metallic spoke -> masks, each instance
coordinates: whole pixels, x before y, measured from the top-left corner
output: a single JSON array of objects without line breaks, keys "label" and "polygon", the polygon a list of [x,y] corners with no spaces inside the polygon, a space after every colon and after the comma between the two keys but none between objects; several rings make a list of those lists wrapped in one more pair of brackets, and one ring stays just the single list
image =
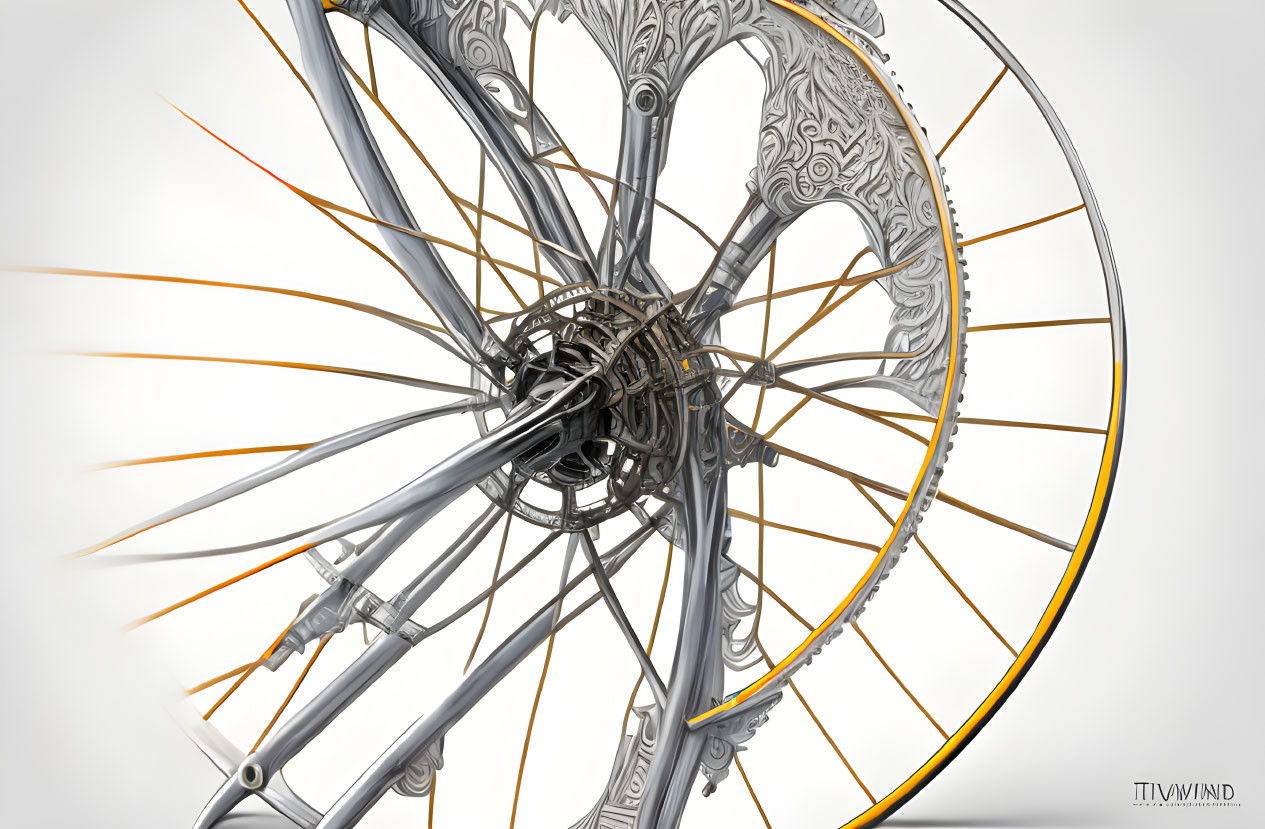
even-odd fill
[{"label": "metallic spoke", "polygon": [[[332,456],[405,427],[435,418],[485,407],[490,404],[466,400],[385,420],[328,438],[271,465],[134,526],[102,542],[73,554],[77,557],[89,555],[176,519],[232,498]],[[202,555],[212,555],[220,552],[243,551],[285,542],[324,526],[318,525],[296,533],[270,540],[262,543],[217,551],[204,551]]]},{"label": "metallic spoke", "polygon": [[[647,655],[652,655],[658,631],[670,576],[674,546],[669,540],[663,578],[652,625],[646,648]],[[644,674],[639,674],[627,704],[620,730],[621,736],[627,733],[628,722],[637,693],[645,677]]]},{"label": "metallic spoke", "polygon": [[587,531],[579,532],[581,546],[587,558],[604,600],[612,616],[628,643],[649,685],[657,704],[662,708],[666,707],[666,692],[664,684],[646,649],[642,644],[626,614],[594,546],[591,537]]},{"label": "metallic spoke", "polygon": [[975,105],[942,147],[937,154],[937,158],[941,158],[970,122],[988,99],[1009,71],[1009,66],[1003,66],[1003,68]]},{"label": "metallic spoke", "polygon": [[982,242],[1004,236],[1040,225],[1085,209],[1086,205],[1083,203],[1074,207],[1025,223],[961,242],[959,246],[963,248]]},{"label": "metallic spoke", "polygon": [[492,584],[489,588],[483,618],[463,670],[463,674],[467,673],[473,661],[486,629],[490,616],[509,534],[509,530],[513,519],[513,513],[507,513],[505,525],[492,576]]}]

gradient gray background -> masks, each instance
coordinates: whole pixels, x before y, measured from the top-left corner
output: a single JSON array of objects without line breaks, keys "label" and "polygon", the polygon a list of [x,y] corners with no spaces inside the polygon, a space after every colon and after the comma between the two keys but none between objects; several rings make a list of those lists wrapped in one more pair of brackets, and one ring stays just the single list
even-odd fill
[{"label": "gradient gray background", "polygon": [[[1057,108],[1074,139],[1102,204],[1118,256],[1129,322],[1130,362],[1125,446],[1110,514],[1088,573],[1053,639],[1024,682],[982,735],[889,826],[1265,826],[1265,794],[1258,611],[1264,571],[1258,538],[1261,392],[1261,163],[1262,9],[1258,3],[1118,0],[1073,2],[978,0],[971,5],[1018,54]],[[0,430],[5,593],[0,681],[0,811],[7,826],[140,828],[185,826],[218,777],[164,716],[121,677],[118,647],[82,605],[57,607],[62,574],[50,565],[49,535],[25,520],[54,486],[19,430],[40,428],[27,401],[42,389],[23,351],[37,337],[41,322],[9,284],[0,311]],[[171,21],[189,19],[189,6],[233,6],[232,0],[32,3],[3,0],[0,21],[0,264],[24,260],[83,219],[74,212],[74,183],[58,170],[60,153],[84,154],[109,120],[92,88],[93,61],[107,61],[124,82],[151,83],[156,72],[205,70],[181,64],[182,43],[164,46],[161,64],[130,66],[127,38],[169,36]],[[1231,782],[1243,806],[1221,810],[1139,809],[1132,805],[1134,780]],[[185,32],[200,44],[217,36],[210,25]],[[222,22],[231,9],[218,8],[209,17]]]}]

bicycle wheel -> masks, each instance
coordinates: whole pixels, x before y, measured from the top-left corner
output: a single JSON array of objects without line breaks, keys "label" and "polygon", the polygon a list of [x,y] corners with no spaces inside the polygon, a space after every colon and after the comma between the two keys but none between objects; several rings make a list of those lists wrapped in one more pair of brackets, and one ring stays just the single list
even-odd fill
[{"label": "bicycle wheel", "polygon": [[[162,595],[129,626],[172,659],[185,685],[187,731],[227,778],[195,824],[209,827],[253,794],[302,826],[346,827],[425,798],[432,821],[440,775],[467,823],[502,792],[511,826],[530,808],[536,824],[661,827],[725,817],[860,827],[880,820],[919,790],[990,718],[1046,642],[1084,569],[1105,510],[1120,439],[1124,378],[1123,321],[1107,237],[1082,170],[1054,113],[1013,56],[960,3],[940,0],[1001,62],[1001,73],[937,151],[888,71],[883,18],[874,3],[558,3],[529,14],[507,2],[288,1],[300,52],[294,60],[252,13],[315,104],[366,207],[354,209],[272,176],[383,259],[417,297],[408,312],[296,290],[151,276],[77,272],[280,293],[373,316],[403,331],[426,376],[286,360],[113,352],[110,357],[244,364],[357,377],[407,389],[409,411],[318,440],[144,458],[125,467],[285,451],[284,459],[161,512],[80,552],[164,574],[126,577],[138,602]],[[940,162],[1010,75],[1044,117],[1081,204],[962,240]],[[744,61],[764,74],[763,88],[747,83],[755,134],[706,137],[750,150],[751,178],[729,187],[728,232],[714,233],[666,200],[705,173],[706,155],[683,169],[674,136],[699,129],[682,103],[716,60]],[[395,445],[392,470],[402,486],[327,478],[344,497],[306,504],[305,519],[263,538],[180,553],[144,551],[144,541],[214,506],[213,514],[378,445]],[[538,80],[582,65],[567,46],[586,39],[615,71],[613,174],[585,167],[562,136],[601,105],[561,95],[577,112],[559,114]],[[1103,287],[1063,300],[1032,289],[1057,258],[1025,232],[1084,212]],[[408,117],[450,142],[468,141],[477,153],[477,197],[463,199],[416,139]],[[1072,425],[1042,416],[1051,400],[1106,408],[1102,426]],[[976,252],[976,303],[999,315],[968,328],[964,251]],[[522,747],[493,750],[518,700],[530,698]],[[568,784],[523,789],[532,746]],[[552,711],[540,707],[551,664],[567,692]],[[1054,307],[1097,301],[1102,309],[1054,319]],[[963,397],[966,341],[974,345],[970,396]],[[667,550],[661,567],[644,563],[652,539]],[[210,655],[237,666],[204,680]],[[555,645],[564,629],[578,641],[569,657]],[[969,175],[954,194],[977,204]],[[1025,284],[1000,284],[1020,261]],[[948,495],[940,483],[958,480],[968,497]],[[424,109],[402,98],[426,90]]]}]

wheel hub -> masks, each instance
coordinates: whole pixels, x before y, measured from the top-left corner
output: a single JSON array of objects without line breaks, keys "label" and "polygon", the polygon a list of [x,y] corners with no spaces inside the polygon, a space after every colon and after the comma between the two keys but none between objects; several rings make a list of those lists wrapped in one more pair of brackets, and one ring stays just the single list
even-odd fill
[{"label": "wheel hub", "polygon": [[514,406],[566,392],[572,412],[563,418],[558,431],[514,459],[513,477],[545,487],[561,495],[561,506],[544,522],[530,510],[514,510],[530,520],[572,530],[595,525],[629,508],[634,502],[667,486],[679,464],[686,389],[710,381],[709,363],[689,356],[694,345],[675,306],[659,298],[642,299],[624,292],[581,288],[549,296],[528,311],[511,331],[505,342],[519,358],[517,370],[508,381],[509,400]]}]

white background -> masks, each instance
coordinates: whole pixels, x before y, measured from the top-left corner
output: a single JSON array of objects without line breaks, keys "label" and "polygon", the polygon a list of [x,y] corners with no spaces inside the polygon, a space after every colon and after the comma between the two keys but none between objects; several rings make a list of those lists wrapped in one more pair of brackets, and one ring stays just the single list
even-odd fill
[{"label": "white background", "polygon": [[[1022,685],[981,736],[889,825],[909,826],[1255,826],[1265,814],[1257,598],[1263,575],[1257,538],[1260,391],[1257,336],[1262,299],[1255,248],[1261,225],[1259,151],[1262,14],[1256,4],[1164,2],[980,2],[972,6],[1018,54],[1063,117],[1090,174],[1116,246],[1129,323],[1130,364],[1125,445],[1113,503],[1094,559],[1058,631]],[[3,542],[10,597],[3,612],[3,794],[7,816],[18,826],[185,826],[218,779],[174,727],[119,675],[120,651],[81,602],[64,607],[61,573],[47,561],[79,537],[57,521],[34,527],[29,518],[92,512],[54,472],[42,472],[37,451],[57,446],[68,457],[88,457],[83,436],[64,432],[83,412],[52,420],[39,400],[55,394],[27,357],[32,346],[66,347],[40,339],[46,307],[6,284],[2,315],[4,420]],[[191,247],[169,253],[171,263],[218,257],[216,228],[180,225],[184,147],[165,152],[158,130],[170,130],[167,109],[149,93],[178,87],[199,92],[202,115],[275,116],[264,94],[247,101],[216,99],[216,73],[203,62],[219,43],[245,43],[235,3],[35,4],[7,1],[0,24],[0,118],[0,264],[48,259],[49,243],[122,263],[129,243],[95,197],[78,200],[75,189],[85,170],[100,169],[89,185],[102,190],[141,175],[160,178],[144,197],[171,200],[173,228]],[[1133,805],[1133,781],[1230,781],[1244,805],[1223,810],[1142,810]],[[262,266],[278,264],[261,233],[255,241]]]}]

